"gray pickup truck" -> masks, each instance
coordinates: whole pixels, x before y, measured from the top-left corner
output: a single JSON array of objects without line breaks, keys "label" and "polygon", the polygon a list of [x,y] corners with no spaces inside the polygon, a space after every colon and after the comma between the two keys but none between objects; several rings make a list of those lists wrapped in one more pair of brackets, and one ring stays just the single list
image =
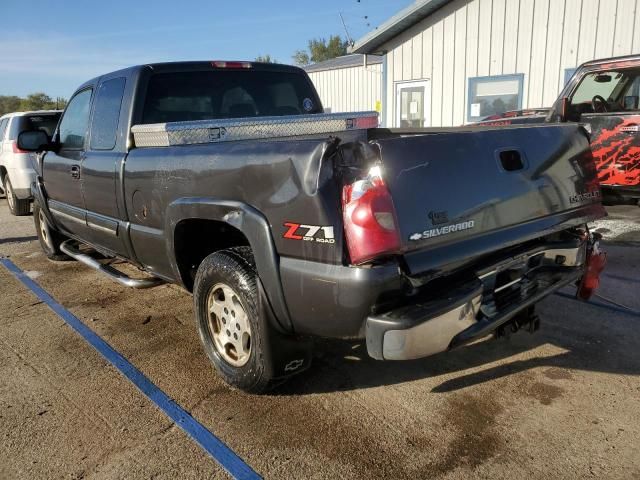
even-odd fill
[{"label": "gray pickup truck", "polygon": [[[585,224],[604,215],[587,132],[576,124],[474,128],[399,130],[379,128],[375,112],[326,114],[307,74],[295,67],[255,63],[214,61],[141,65],[86,81],[73,95],[51,139],[43,132],[25,132],[18,138],[20,149],[40,152],[37,182],[33,185],[35,225],[42,247],[50,259],[73,257],[131,287],[145,288],[172,281],[194,294],[196,324],[205,350],[217,370],[229,384],[250,392],[260,392],[310,366],[312,337],[364,339],[370,356],[383,361],[422,358],[504,331],[539,326],[533,304],[567,284],[578,284],[578,295],[586,299],[596,286],[605,258]],[[115,268],[104,258],[122,258],[146,272],[132,277]]]}]

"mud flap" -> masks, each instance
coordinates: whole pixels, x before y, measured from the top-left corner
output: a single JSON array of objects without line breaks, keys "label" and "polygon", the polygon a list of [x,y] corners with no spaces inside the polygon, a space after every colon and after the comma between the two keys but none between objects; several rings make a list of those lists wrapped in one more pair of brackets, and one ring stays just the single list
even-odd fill
[{"label": "mud flap", "polygon": [[50,211],[46,199],[46,195],[42,181],[41,177],[38,176],[35,181],[31,185],[31,194],[35,201],[37,202],[50,226],[56,230],[60,232],[60,228]]},{"label": "mud flap", "polygon": [[271,371],[271,377],[275,379],[284,379],[302,372],[310,367],[312,359],[312,348],[313,344],[311,338],[299,336],[292,334],[286,334],[280,331],[278,322],[268,301],[261,282],[257,282],[259,286],[261,317],[266,324],[264,330],[266,334],[266,344],[264,350],[264,366]]}]

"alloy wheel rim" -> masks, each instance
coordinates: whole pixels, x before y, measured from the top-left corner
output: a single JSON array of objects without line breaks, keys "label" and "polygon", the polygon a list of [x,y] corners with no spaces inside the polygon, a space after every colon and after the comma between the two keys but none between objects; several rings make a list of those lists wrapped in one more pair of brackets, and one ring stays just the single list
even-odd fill
[{"label": "alloy wheel rim", "polygon": [[219,355],[229,364],[236,367],[241,367],[248,362],[251,352],[251,329],[246,311],[237,293],[230,287],[222,282],[213,286],[209,292],[207,302],[208,328],[215,347]]}]

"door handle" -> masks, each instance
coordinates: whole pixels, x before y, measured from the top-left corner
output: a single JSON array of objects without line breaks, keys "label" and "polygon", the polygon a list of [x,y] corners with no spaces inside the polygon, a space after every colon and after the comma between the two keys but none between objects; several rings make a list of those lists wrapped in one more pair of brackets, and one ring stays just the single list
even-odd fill
[{"label": "door handle", "polygon": [[630,126],[621,127],[620,130],[621,132],[626,133],[632,134],[635,133],[639,133],[640,131],[640,127],[637,125],[628,125]]},{"label": "door handle", "polygon": [[78,165],[72,165],[70,169],[70,173],[71,177],[75,179],[79,179],[80,177],[80,166]]}]

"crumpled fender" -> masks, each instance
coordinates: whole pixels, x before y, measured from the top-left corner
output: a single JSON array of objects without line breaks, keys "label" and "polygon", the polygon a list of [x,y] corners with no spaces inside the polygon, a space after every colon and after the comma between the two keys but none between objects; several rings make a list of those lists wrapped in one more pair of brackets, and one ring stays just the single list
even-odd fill
[{"label": "crumpled fender", "polygon": [[280,278],[279,257],[276,251],[269,224],[265,217],[256,209],[242,202],[223,200],[210,197],[183,197],[172,202],[167,208],[165,219],[165,232],[171,232],[166,239],[166,252],[176,279],[183,279],[175,255],[175,241],[173,233],[179,222],[190,219],[198,219],[222,221],[242,232],[248,240],[252,249],[260,282],[277,321],[277,326],[282,332],[291,333],[293,329],[282,288],[282,283]]}]

